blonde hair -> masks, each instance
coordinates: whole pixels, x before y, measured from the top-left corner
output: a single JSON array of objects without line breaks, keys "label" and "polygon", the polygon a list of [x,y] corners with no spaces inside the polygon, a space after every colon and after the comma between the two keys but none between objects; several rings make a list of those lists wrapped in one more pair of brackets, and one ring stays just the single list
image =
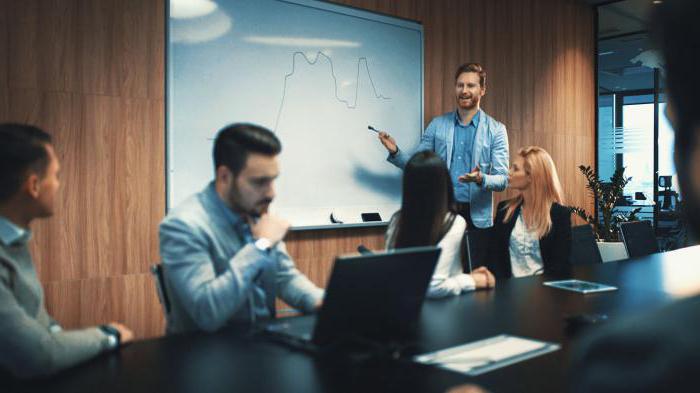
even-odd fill
[{"label": "blonde hair", "polygon": [[[550,232],[552,225],[550,211],[553,203],[564,204],[560,183],[554,162],[547,151],[537,146],[529,146],[520,149],[517,154],[524,159],[524,171],[531,177],[531,182],[527,191],[528,195],[528,216],[523,218],[526,226],[530,231],[534,231],[540,239]],[[517,196],[509,200],[504,207],[506,211],[504,222],[510,221],[515,211],[524,202],[523,191]]]}]

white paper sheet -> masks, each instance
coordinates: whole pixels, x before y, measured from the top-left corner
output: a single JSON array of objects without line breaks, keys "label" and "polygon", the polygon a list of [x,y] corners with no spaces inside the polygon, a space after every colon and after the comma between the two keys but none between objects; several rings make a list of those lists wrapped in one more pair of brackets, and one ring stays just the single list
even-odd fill
[{"label": "white paper sheet", "polygon": [[552,351],[558,350],[560,346],[556,344],[507,335],[500,335],[494,337],[422,355],[416,356],[413,360],[425,364],[436,365],[440,367],[474,376]]}]

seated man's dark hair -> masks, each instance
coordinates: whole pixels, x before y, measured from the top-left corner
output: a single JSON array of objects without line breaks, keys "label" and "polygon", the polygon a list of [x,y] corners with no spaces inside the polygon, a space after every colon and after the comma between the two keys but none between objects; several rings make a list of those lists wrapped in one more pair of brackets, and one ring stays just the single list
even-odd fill
[{"label": "seated man's dark hair", "polygon": [[44,177],[49,161],[46,145],[51,143],[51,136],[37,127],[23,124],[0,123],[0,202],[5,202],[17,193],[30,172],[34,171],[40,176]]},{"label": "seated man's dark hair", "polygon": [[272,156],[279,154],[281,150],[281,144],[278,138],[269,130],[263,127],[257,125],[245,123],[237,123],[225,127],[218,132],[215,142],[213,156],[214,160],[215,170],[222,165],[227,167],[236,176],[244,167],[249,154],[255,153]]}]

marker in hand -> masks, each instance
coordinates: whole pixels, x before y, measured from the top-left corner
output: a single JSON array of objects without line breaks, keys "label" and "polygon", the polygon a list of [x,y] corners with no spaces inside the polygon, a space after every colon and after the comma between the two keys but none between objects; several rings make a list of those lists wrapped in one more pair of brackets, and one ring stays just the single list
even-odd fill
[{"label": "marker in hand", "polygon": [[379,134],[378,136],[380,141],[384,146],[390,154],[394,154],[398,151],[398,147],[395,140],[390,136],[387,132],[378,130],[370,125],[368,125],[368,129],[373,131]]}]

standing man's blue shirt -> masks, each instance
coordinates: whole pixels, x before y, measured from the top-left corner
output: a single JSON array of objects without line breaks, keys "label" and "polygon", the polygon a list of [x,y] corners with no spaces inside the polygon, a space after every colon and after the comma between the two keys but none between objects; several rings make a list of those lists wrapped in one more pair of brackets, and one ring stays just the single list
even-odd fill
[{"label": "standing man's blue shirt", "polygon": [[452,156],[452,161],[450,167],[450,174],[454,187],[455,197],[458,202],[470,203],[470,191],[468,183],[460,182],[458,178],[466,173],[470,173],[473,168],[471,166],[473,145],[474,137],[478,126],[481,111],[479,109],[470,122],[466,126],[462,124],[461,120],[457,111],[455,111],[455,129],[454,150]]},{"label": "standing man's blue shirt", "polygon": [[[493,226],[493,202],[492,193],[505,190],[508,184],[509,158],[508,140],[506,127],[480,109],[473,136],[470,161],[460,175],[470,172],[476,166],[480,167],[482,180],[482,184],[454,182],[455,192],[457,186],[467,188],[471,219],[477,228],[487,228]],[[462,161],[468,158],[460,154],[466,150],[461,150],[455,142],[459,131],[455,120],[456,110],[434,118],[423,133],[419,145],[413,151],[432,150],[444,160],[451,174],[453,174],[453,164],[456,156],[462,157]],[[399,149],[395,156],[389,155],[388,161],[400,168],[404,168],[411,156],[412,152]],[[458,201],[463,198],[458,196]]]}]

